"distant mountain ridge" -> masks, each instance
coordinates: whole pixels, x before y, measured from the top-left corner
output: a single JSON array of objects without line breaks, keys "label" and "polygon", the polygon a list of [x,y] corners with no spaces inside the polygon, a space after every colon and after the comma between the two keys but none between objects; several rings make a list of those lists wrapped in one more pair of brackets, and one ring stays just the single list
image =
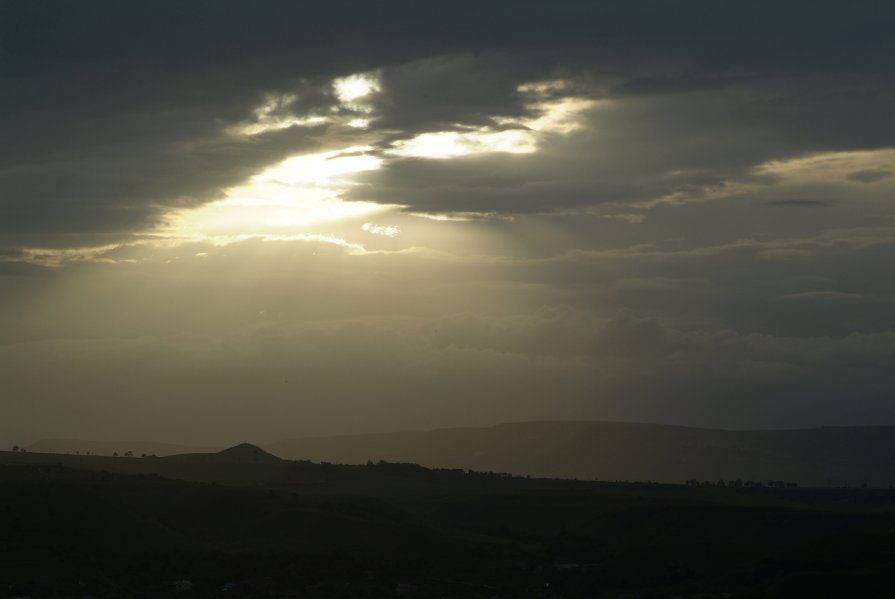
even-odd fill
[{"label": "distant mountain ridge", "polygon": [[340,463],[363,463],[368,460],[407,461],[430,467],[462,468],[546,477],[612,480],[650,480],[664,482],[735,480],[784,480],[812,486],[854,486],[866,483],[876,486],[895,485],[895,467],[890,456],[895,455],[895,426],[833,427],[785,430],[738,431],[652,424],[592,421],[548,421],[501,424],[486,428],[456,428],[417,432],[356,435],[285,440],[265,446],[268,451],[285,458]]},{"label": "distant mountain ridge", "polygon": [[156,455],[203,454],[209,459],[220,457],[243,462],[274,462],[280,458],[363,465],[369,461],[410,462],[433,468],[455,468],[508,473],[538,477],[669,482],[735,480],[785,480],[805,486],[895,486],[895,426],[827,427],[805,429],[740,431],[653,424],[595,421],[543,421],[499,424],[491,427],[438,429],[426,432],[399,432],[290,439],[260,446],[241,444],[225,450],[146,442],[106,442],[63,440],[44,440],[28,446],[29,451],[47,453],[94,452],[100,456],[132,451],[134,455]]},{"label": "distant mountain ridge", "polygon": [[123,454],[129,451],[138,456],[143,454],[161,456],[173,455],[187,453],[203,453],[220,451],[220,447],[206,447],[148,441],[99,441],[60,438],[56,439],[43,439],[29,445],[26,450],[41,453],[79,453],[83,454],[94,453],[98,455],[110,455],[114,453]]}]

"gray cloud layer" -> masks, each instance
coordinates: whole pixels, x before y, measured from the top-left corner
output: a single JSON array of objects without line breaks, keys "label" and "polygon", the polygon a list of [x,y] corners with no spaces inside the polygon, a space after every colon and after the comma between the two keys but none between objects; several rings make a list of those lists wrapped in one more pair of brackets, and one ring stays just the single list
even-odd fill
[{"label": "gray cloud layer", "polygon": [[[5,142],[0,150],[0,225],[13,244],[23,235],[124,234],[154,223],[166,206],[202,204],[275,159],[327,143],[325,131],[293,131],[241,143],[222,136],[222,129],[247,117],[265,92],[290,90],[341,75],[428,58],[428,62],[386,70],[382,127],[407,131],[437,129],[452,123],[479,124],[492,115],[520,112],[516,84],[559,72],[592,74],[610,97],[634,98],[595,123],[603,130],[570,151],[583,158],[569,165],[569,150],[554,150],[535,162],[565,181],[558,189],[545,188],[543,173],[480,194],[480,209],[527,210],[648,196],[665,189],[722,180],[764,157],[830,148],[890,145],[894,133],[887,109],[892,103],[892,69],[891,8],[884,3],[750,3],[737,6],[698,1],[679,6],[653,2],[458,2],[435,9],[412,1],[374,7],[364,2],[293,3],[272,1],[251,9],[241,2],[157,2],[137,5],[107,2],[61,6],[54,2],[11,1],[3,3],[0,28],[3,96],[0,107]],[[420,208],[467,210],[478,202],[464,193],[477,171],[460,175],[457,194],[430,188],[413,201],[418,176],[456,177],[454,168],[399,164],[387,171],[385,191]],[[697,165],[705,171],[677,182],[661,179],[662,169]],[[586,156],[603,158],[596,168],[623,178],[594,186]],[[502,171],[527,172],[531,165],[508,167],[496,162],[496,184]],[[521,187],[543,199],[511,201]],[[438,59],[460,53],[466,58]]]}]

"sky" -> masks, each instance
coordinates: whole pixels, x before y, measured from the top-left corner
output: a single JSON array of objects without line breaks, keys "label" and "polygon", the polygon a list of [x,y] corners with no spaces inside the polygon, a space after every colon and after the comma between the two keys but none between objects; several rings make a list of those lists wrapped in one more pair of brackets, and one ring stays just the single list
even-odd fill
[{"label": "sky", "polygon": [[895,117],[895,9],[891,2],[578,0],[244,2],[0,0],[0,440],[22,444],[49,437],[217,444],[321,435],[474,426],[525,420],[620,420],[741,429],[895,423]]}]

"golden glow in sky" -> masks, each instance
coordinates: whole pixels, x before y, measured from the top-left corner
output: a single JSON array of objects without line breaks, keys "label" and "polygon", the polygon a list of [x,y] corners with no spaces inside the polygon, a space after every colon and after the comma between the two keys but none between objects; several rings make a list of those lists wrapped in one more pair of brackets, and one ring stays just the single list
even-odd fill
[{"label": "golden glow in sky", "polygon": [[189,238],[212,238],[218,236],[247,235],[281,235],[327,222],[376,214],[392,208],[381,204],[365,202],[345,202],[338,198],[352,184],[348,175],[381,168],[381,159],[367,153],[372,148],[359,146],[336,151],[292,157],[251,178],[246,184],[229,189],[225,198],[194,210],[182,211],[174,217],[170,233]]},{"label": "golden glow in sky", "polygon": [[514,153],[531,153],[536,151],[537,144],[528,131],[520,129],[511,129],[500,131],[492,131],[482,129],[465,132],[452,131],[424,133],[409,139],[398,142],[390,152],[396,156],[432,158],[436,159],[451,158],[473,154],[493,152]]}]

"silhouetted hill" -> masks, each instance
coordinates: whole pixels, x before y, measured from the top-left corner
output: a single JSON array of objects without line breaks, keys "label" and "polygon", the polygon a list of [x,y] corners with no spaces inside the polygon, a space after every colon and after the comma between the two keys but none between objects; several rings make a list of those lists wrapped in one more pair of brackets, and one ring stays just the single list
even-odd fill
[{"label": "silhouetted hill", "polygon": [[282,459],[267,452],[255,445],[247,443],[243,443],[221,451],[216,454],[218,457],[236,461],[263,462],[280,462]]},{"label": "silhouetted hill", "polygon": [[646,480],[676,482],[693,479],[716,481],[720,479],[786,480],[812,486],[854,486],[866,483],[875,486],[895,485],[895,469],[890,465],[888,456],[895,455],[895,427],[826,427],[800,430],[738,431],[618,422],[529,422],[497,425],[489,428],[455,428],[421,432],[306,438],[283,441],[266,446],[268,451],[285,458],[360,464],[368,460],[405,461],[435,467],[498,471],[531,476],[612,480]]}]

